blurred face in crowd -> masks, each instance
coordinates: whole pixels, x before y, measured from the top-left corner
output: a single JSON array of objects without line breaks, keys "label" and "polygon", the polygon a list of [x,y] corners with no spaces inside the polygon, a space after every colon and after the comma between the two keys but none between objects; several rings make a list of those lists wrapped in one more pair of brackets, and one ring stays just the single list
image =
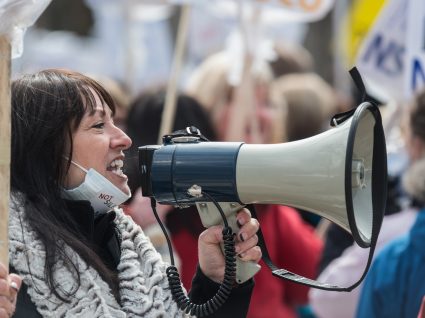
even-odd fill
[{"label": "blurred face in crowd", "polygon": [[[256,85],[252,95],[248,93],[244,96],[240,97],[242,99],[236,100],[234,92],[231,99],[227,105],[221,109],[221,113],[217,117],[217,122],[218,132],[220,140],[233,141],[243,141],[249,143],[268,143],[272,142],[277,113],[276,109],[272,107],[268,97],[268,88],[264,85]],[[241,103],[243,117],[238,109],[236,103]],[[229,125],[236,125],[240,123],[239,127],[232,127]],[[232,134],[231,129],[234,129]]]},{"label": "blurred face in crowd", "polygon": [[412,162],[417,160],[423,157],[424,155],[424,143],[421,138],[413,134],[412,133],[410,129],[406,129],[406,136],[405,134],[406,140],[406,147],[409,157]]},{"label": "blurred face in crowd", "polygon": [[413,162],[422,158],[425,154],[425,142],[421,137],[414,134],[411,128],[411,124],[410,119],[411,113],[414,109],[412,107],[405,117],[403,121],[402,127],[405,140],[406,149],[410,159],[412,163]]}]

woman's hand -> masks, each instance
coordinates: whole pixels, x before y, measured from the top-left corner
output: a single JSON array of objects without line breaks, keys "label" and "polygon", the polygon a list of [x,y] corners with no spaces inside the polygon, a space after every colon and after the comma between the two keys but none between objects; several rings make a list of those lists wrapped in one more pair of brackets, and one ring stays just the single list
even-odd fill
[{"label": "woman's hand", "polygon": [[[219,244],[223,242],[222,231],[223,226],[212,226],[200,234],[198,244],[198,253],[200,266],[203,273],[212,280],[218,283],[222,282],[224,278],[225,262],[224,257]],[[244,261],[250,261],[259,262],[262,256],[260,247],[257,246],[258,240],[256,233],[259,228],[259,224],[257,220],[252,218],[249,211],[244,208],[237,213],[237,221],[240,228],[236,234],[235,243],[235,248],[237,256]]]},{"label": "woman's hand", "polygon": [[15,311],[17,296],[17,294],[21,286],[22,280],[18,275],[14,274],[8,274],[8,271],[4,265],[0,262],[0,318],[7,318],[12,316]]}]

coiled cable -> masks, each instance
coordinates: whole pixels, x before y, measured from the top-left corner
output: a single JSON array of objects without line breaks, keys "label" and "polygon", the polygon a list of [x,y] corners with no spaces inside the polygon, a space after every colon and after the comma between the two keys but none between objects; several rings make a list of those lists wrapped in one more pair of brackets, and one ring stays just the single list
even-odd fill
[{"label": "coiled cable", "polygon": [[217,292],[210,300],[202,304],[193,304],[183,291],[179,273],[174,263],[174,259],[172,245],[166,230],[159,217],[156,210],[156,202],[154,198],[151,198],[151,206],[154,212],[155,217],[164,233],[169,248],[170,254],[171,265],[166,269],[166,273],[173,299],[177,303],[178,307],[186,313],[192,315],[199,317],[205,317],[215,312],[225,303],[229,296],[234,285],[236,274],[236,258],[234,236],[233,232],[227,221],[224,213],[221,207],[215,199],[203,191],[202,194],[209,198],[217,208],[221,215],[224,225],[222,232],[224,244],[225,268],[224,279]]}]

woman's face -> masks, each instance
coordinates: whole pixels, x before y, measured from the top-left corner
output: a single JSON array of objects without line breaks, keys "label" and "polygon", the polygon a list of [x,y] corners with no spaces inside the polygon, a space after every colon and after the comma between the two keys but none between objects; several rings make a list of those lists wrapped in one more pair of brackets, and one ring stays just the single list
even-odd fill
[{"label": "woman's face", "polygon": [[[100,99],[96,96],[96,107],[94,115],[86,112],[79,126],[72,134],[73,144],[72,160],[87,170],[92,168],[104,176],[117,187],[126,194],[130,194],[130,190],[127,184],[128,177],[121,170],[123,164],[124,156],[123,151],[127,149],[131,146],[131,140],[122,130],[115,126],[112,117],[112,113],[109,107],[102,107]],[[71,189],[77,187],[84,181],[86,173],[72,163],[66,177],[64,188]]]},{"label": "woman's face", "polygon": [[[225,105],[217,116],[216,124],[220,141],[221,140],[230,141],[240,141],[242,140],[248,143],[271,143],[274,132],[275,119],[278,115],[275,109],[271,107],[268,97],[268,92],[266,87],[262,85],[256,85],[253,96],[252,97],[255,102],[252,109],[245,109],[245,115],[243,119],[235,110],[236,105],[234,100],[231,100],[228,105]],[[236,132],[234,127],[229,126],[235,124],[235,120],[241,121],[243,123]],[[247,106],[243,104],[245,108]]]}]

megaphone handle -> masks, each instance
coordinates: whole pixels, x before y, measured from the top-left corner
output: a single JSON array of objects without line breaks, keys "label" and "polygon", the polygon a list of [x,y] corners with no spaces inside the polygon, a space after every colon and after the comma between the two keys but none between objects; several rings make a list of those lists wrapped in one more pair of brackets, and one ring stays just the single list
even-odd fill
[{"label": "megaphone handle", "polygon": [[[197,202],[196,205],[202,222],[204,227],[208,228],[214,225],[223,225],[223,221],[217,208],[213,203],[209,202]],[[240,284],[245,282],[254,276],[262,267],[255,262],[251,261],[243,261],[236,256],[236,282]],[[239,229],[236,220],[236,214],[243,206],[237,203],[226,203],[221,202],[219,203],[226,217],[229,227],[232,229],[233,233],[237,233]],[[222,243],[221,246],[224,255],[224,246]]]}]

